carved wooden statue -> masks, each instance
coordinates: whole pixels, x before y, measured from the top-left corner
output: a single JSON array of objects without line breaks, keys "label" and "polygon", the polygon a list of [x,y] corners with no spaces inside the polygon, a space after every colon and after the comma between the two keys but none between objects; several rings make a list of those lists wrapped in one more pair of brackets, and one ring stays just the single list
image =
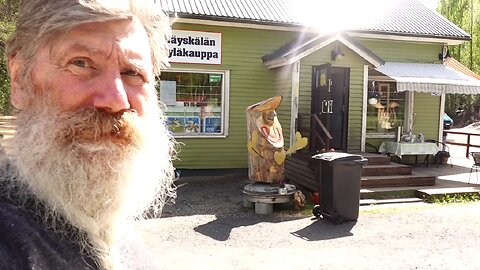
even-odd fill
[{"label": "carved wooden statue", "polygon": [[281,126],[278,120],[275,110],[280,104],[282,100],[282,96],[276,96],[249,106],[246,110],[248,133],[248,144],[249,176],[250,180],[257,182],[274,183],[283,183],[284,177],[284,161],[286,155],[306,146],[307,142],[307,138],[303,138],[297,132],[295,144],[291,146],[287,153],[284,149],[284,140]]},{"label": "carved wooden statue", "polygon": [[276,115],[275,109],[279,106],[282,99],[282,96],[276,96],[250,106],[246,109],[248,130],[249,152],[249,178],[253,181],[257,182],[276,183],[281,183],[284,179],[284,169],[283,164],[278,164],[274,158],[274,154],[283,149],[284,143],[282,129]]}]

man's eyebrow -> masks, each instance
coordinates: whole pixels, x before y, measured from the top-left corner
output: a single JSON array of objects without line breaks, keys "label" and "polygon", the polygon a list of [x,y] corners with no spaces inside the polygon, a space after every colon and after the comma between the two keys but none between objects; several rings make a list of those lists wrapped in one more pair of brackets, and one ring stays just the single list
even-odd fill
[{"label": "man's eyebrow", "polygon": [[104,50],[100,48],[96,48],[82,43],[75,43],[66,47],[65,51],[81,52],[85,52],[91,55],[107,55],[107,52]]}]

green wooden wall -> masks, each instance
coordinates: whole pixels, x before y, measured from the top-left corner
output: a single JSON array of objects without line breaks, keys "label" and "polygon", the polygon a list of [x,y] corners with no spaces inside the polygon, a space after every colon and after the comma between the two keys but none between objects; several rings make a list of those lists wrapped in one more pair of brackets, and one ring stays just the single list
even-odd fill
[{"label": "green wooden wall", "polygon": [[371,40],[359,39],[358,41],[364,46],[380,57],[384,60],[390,62],[421,62],[432,63],[436,62],[441,63],[438,59],[438,54],[441,52],[443,45],[439,44],[434,44],[405,42],[386,40]]},{"label": "green wooden wall", "polygon": [[422,133],[426,139],[438,139],[438,132],[440,123],[439,118],[440,103],[441,99],[440,96],[433,96],[428,93],[415,93],[414,104],[414,111],[416,115],[416,119],[414,123],[412,133],[417,134]]},{"label": "green wooden wall", "polygon": [[[341,43],[337,41],[317,51],[302,59],[300,63],[301,67],[300,82],[300,98],[299,113],[304,114],[310,114],[311,90],[311,80],[312,66],[316,66],[329,63],[334,67],[345,67],[350,68],[349,108],[347,138],[347,151],[359,151],[361,146],[361,131],[363,96],[363,80],[364,72],[363,67],[368,64],[367,61]],[[344,54],[343,58],[335,61],[331,61],[331,50],[340,45],[340,49]]]},{"label": "green wooden wall", "polygon": [[[284,44],[293,40],[296,34],[292,32],[187,24],[173,24],[174,29],[218,32],[222,33],[222,65],[172,64],[172,68],[181,68],[207,70],[230,70],[229,95],[229,132],[227,138],[177,138],[182,144],[175,166],[178,168],[195,169],[230,168],[248,168],[246,144],[247,132],[245,110],[247,106],[276,95],[282,95],[284,99],[277,111],[279,120],[284,131],[285,147],[289,147],[292,72],[293,65],[268,70],[263,64],[261,57],[274,51]],[[350,67],[350,85],[347,151],[358,151],[361,147],[361,136],[363,96],[363,66],[368,64],[364,59],[339,42],[335,42],[300,60],[300,82],[299,113],[310,114],[311,74],[312,66],[330,63],[335,67]],[[421,44],[379,40],[375,41],[364,39],[359,41],[366,47],[386,61],[411,62],[435,62],[443,46],[436,44]],[[438,122],[438,114],[440,103],[440,97],[427,94],[415,94],[415,106],[414,110],[417,114],[414,131],[423,132],[427,138],[435,138],[439,125],[432,125],[433,121]],[[330,52],[337,44],[346,55],[340,60],[334,61],[330,60]]]},{"label": "green wooden wall", "polygon": [[[442,51],[443,44],[432,44],[393,41],[389,40],[368,40],[362,39],[359,42],[384,60],[391,62],[413,62],[436,63],[441,63],[437,56]],[[438,132],[440,123],[439,118],[441,96],[433,96],[427,93],[414,93],[414,104],[413,110],[416,114],[416,118],[412,132],[416,134],[420,133],[424,134],[426,139],[438,139]],[[377,146],[381,143],[382,139],[367,139],[367,142]],[[366,151],[373,150],[367,148]]]},{"label": "green wooden wall", "polygon": [[[244,168],[248,167],[246,144],[247,136],[247,130],[245,112],[246,107],[275,95],[279,80],[277,72],[266,68],[261,60],[262,56],[271,52],[293,39],[293,33],[282,31],[273,31],[227,27],[186,24],[174,24],[172,29],[222,32],[222,65],[172,64],[172,68],[186,68],[207,70],[209,69],[230,70],[229,117],[229,132],[227,138],[178,138],[177,140],[182,143],[175,166],[179,168],[191,169],[230,168]],[[284,112],[291,110],[288,101],[283,101],[281,107],[282,112],[279,117],[283,128],[288,131],[290,116]],[[283,78],[287,80],[290,75]]]},{"label": "green wooden wall", "polygon": [[293,65],[283,66],[272,71],[275,73],[275,85],[274,87],[275,95],[280,95],[283,97],[281,105],[276,109],[278,120],[282,126],[284,138],[285,145],[285,149],[288,149],[289,145],[290,137],[291,106],[292,99],[291,95],[292,83],[292,71]]}]

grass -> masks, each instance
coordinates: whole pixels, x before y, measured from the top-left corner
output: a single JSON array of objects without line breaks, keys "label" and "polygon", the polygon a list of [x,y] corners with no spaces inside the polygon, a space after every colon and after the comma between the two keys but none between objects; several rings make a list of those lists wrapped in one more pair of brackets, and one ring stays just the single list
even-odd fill
[{"label": "grass", "polygon": [[426,202],[438,204],[460,203],[476,202],[480,201],[480,194],[477,192],[473,192],[471,193],[458,194],[448,195],[450,194],[433,195],[425,199]]},{"label": "grass", "polygon": [[370,194],[366,193],[365,194],[361,194],[361,199],[389,199],[406,198],[415,197],[415,190],[411,189],[413,190],[403,190],[395,191],[375,192]]},{"label": "grass", "polygon": [[[403,205],[388,205],[388,207],[381,207],[369,209],[360,209],[361,214],[367,214],[390,213],[409,211],[419,210],[426,207],[432,207],[443,206],[448,204],[480,202],[480,193],[476,192],[471,193],[455,194],[447,194],[433,195],[423,198],[423,202],[430,203],[430,205],[407,204]],[[286,215],[296,215],[306,217],[313,216],[312,211],[315,205],[308,196],[306,199],[306,206],[300,210],[296,210],[293,203],[280,206],[277,210]],[[413,191],[396,191],[394,192],[388,192],[367,197],[371,199],[400,198],[413,197]]]}]

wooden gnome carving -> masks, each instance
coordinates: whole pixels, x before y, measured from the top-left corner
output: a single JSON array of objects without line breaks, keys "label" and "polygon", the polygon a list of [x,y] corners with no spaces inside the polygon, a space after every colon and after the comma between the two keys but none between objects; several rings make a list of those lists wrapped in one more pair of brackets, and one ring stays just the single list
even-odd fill
[{"label": "wooden gnome carving", "polygon": [[278,120],[275,110],[280,104],[282,100],[282,96],[276,96],[247,107],[246,112],[248,131],[248,141],[249,179],[255,182],[276,183],[283,183],[284,177],[284,162],[286,155],[306,146],[308,140],[302,137],[297,131],[295,144],[287,151],[284,150],[284,140],[281,126]]}]

